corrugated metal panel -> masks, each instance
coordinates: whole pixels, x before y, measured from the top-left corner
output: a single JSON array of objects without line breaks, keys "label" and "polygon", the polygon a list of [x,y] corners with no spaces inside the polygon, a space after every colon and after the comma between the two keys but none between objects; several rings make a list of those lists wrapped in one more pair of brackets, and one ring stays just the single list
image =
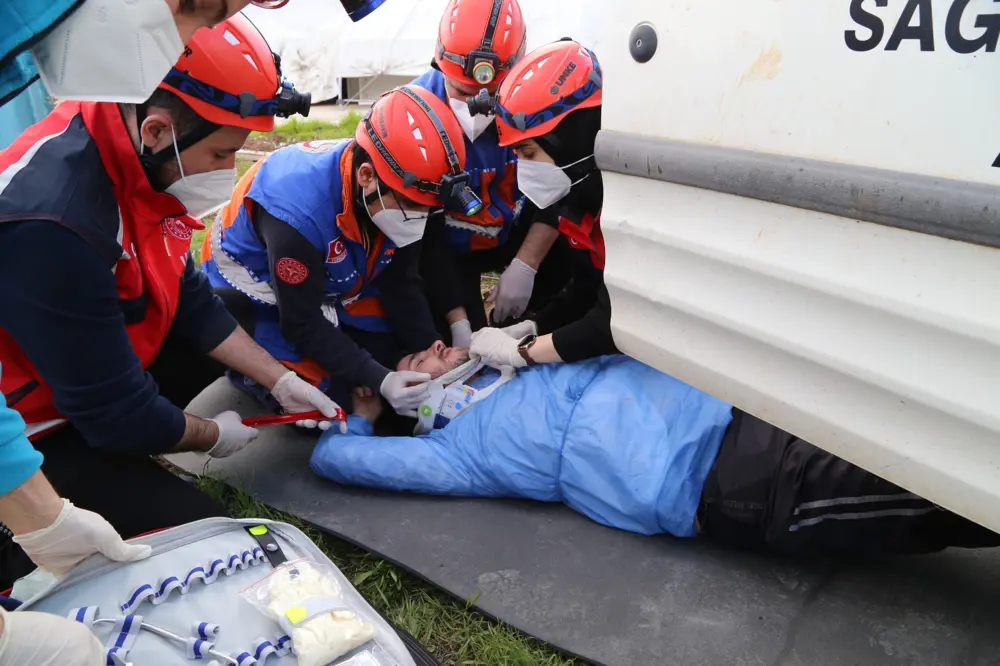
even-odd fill
[{"label": "corrugated metal panel", "polygon": [[[701,144],[801,157],[972,182],[1000,184],[1000,130],[997,115],[1000,105],[999,3],[989,0],[930,0],[918,3],[901,0],[780,1],[767,0],[619,0],[597,53],[605,73],[603,129]],[[645,63],[636,62],[630,54],[630,34],[639,23],[649,23],[657,36],[655,54]]]},{"label": "corrugated metal panel", "polygon": [[961,514],[1000,531],[1000,250],[742,197],[609,172],[603,225],[608,249],[606,279],[611,293],[615,336],[622,350]]}]

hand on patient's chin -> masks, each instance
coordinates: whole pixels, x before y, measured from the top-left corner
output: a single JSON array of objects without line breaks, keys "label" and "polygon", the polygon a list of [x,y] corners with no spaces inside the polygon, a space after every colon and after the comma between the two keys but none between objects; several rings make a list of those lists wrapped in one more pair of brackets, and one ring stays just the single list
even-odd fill
[{"label": "hand on patient's chin", "polygon": [[505,365],[517,368],[523,367],[527,364],[518,351],[519,341],[511,337],[501,329],[493,328],[485,328],[473,334],[470,350],[470,358],[480,358],[485,362],[497,365]]}]

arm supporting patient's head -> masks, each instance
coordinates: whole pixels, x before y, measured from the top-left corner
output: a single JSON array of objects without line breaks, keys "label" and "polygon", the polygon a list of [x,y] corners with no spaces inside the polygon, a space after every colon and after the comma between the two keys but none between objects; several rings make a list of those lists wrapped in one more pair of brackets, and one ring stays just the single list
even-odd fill
[{"label": "arm supporting patient's head", "polygon": [[397,371],[412,371],[430,374],[432,378],[437,378],[467,362],[469,358],[469,352],[467,348],[449,347],[445,346],[442,342],[438,341],[431,345],[428,349],[405,356],[397,365]]}]

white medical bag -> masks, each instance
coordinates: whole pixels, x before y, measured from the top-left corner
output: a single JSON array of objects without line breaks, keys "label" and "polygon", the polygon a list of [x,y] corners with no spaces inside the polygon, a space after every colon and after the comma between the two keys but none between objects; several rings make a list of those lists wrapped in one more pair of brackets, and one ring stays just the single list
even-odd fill
[{"label": "white medical bag", "polygon": [[[48,612],[87,623],[108,652],[108,663],[139,666],[185,666],[193,663],[243,666],[297,664],[288,623],[272,620],[241,597],[242,592],[275,571],[272,561],[283,571],[299,562],[315,562],[332,576],[341,591],[336,606],[351,611],[373,628],[375,637],[331,663],[340,666],[418,666],[400,635],[371,607],[323,552],[301,531],[290,525],[267,520],[206,519],[135,540],[153,547],[153,556],[140,562],[121,564],[94,555],[62,579],[43,588],[16,609]],[[307,622],[325,609],[316,607],[312,616],[292,618],[293,622]],[[434,663],[420,656],[421,649],[409,638],[421,663]],[[182,640],[164,638],[164,631]]]}]

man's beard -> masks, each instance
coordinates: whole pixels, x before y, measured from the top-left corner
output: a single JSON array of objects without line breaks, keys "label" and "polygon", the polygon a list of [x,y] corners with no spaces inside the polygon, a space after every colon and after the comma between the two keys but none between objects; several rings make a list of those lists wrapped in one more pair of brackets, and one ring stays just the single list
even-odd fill
[{"label": "man's beard", "polygon": [[154,190],[161,192],[165,191],[168,186],[180,179],[180,170],[175,160],[171,160],[159,165],[146,169],[147,178]]}]

